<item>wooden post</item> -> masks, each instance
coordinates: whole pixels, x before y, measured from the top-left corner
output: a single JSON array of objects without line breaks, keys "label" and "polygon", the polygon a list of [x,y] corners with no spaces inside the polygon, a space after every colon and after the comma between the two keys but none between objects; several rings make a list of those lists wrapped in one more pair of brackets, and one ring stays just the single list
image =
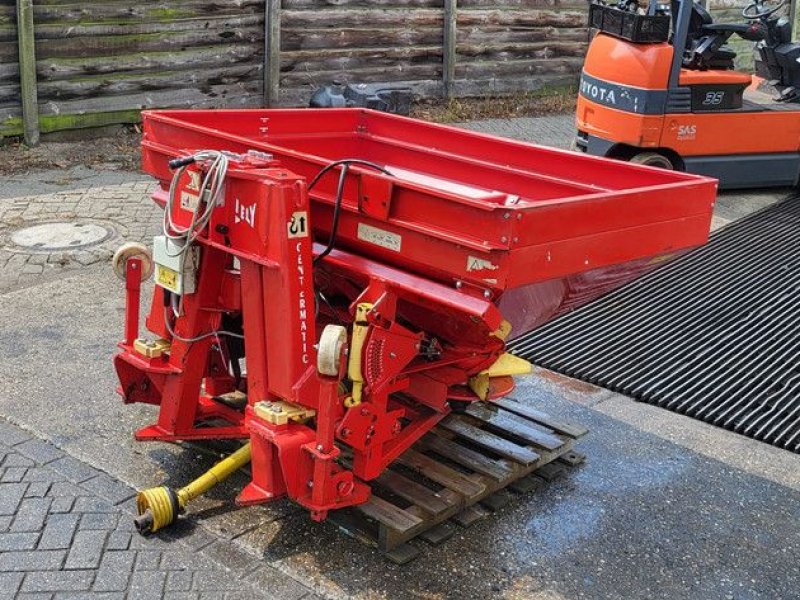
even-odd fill
[{"label": "wooden post", "polygon": [[457,0],[444,0],[444,25],[443,48],[443,79],[444,95],[446,99],[451,99],[454,94],[456,51],[457,13]]},{"label": "wooden post", "polygon": [[34,146],[38,144],[40,136],[38,110],[38,100],[33,13],[33,0],[17,0],[16,4],[17,16],[17,29],[19,53],[19,64],[24,142],[29,146]]},{"label": "wooden post", "polygon": [[264,70],[264,104],[268,107],[276,105],[279,100],[280,70],[281,0],[265,0],[265,47]]}]

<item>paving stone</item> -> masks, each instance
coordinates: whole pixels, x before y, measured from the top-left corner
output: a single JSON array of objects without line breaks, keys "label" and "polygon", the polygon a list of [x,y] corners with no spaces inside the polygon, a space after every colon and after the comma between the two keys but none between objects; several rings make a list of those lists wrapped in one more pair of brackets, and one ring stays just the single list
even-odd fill
[{"label": "paving stone", "polygon": [[29,469],[22,481],[33,481],[53,483],[60,482],[65,482],[65,478],[61,475],[55,472],[45,468],[41,468],[37,469]]},{"label": "paving stone", "polygon": [[94,575],[94,571],[44,571],[42,572],[33,572],[27,573],[21,587],[21,591],[26,592],[47,592],[70,591],[79,591],[88,590],[91,586]]},{"label": "paving stone", "polygon": [[50,463],[48,467],[62,474],[70,481],[74,483],[80,483],[99,475],[99,471],[85,464],[70,456],[64,456],[64,457]]},{"label": "paving stone", "polygon": [[8,598],[10,599],[14,597],[24,577],[24,573],[0,572],[0,598]]},{"label": "paving stone", "polygon": [[161,556],[161,552],[157,550],[138,550],[135,568],[137,571],[146,570],[156,570],[160,568]]},{"label": "paving stone", "polygon": [[68,569],[96,569],[100,563],[107,535],[107,531],[83,530],[76,533],[71,544],[65,567]]},{"label": "paving stone", "polygon": [[56,593],[53,600],[124,600],[125,596],[124,592],[98,592],[93,591],[89,592],[68,592]]},{"label": "paving stone", "polygon": [[26,498],[34,497],[38,498],[41,497],[45,497],[49,489],[51,484],[48,482],[38,481],[34,481],[29,483],[28,487],[25,493]]},{"label": "paving stone", "polygon": [[96,529],[111,530],[115,528],[119,518],[118,514],[112,513],[85,513],[81,519],[79,527],[81,529]]},{"label": "paving stone", "polygon": [[106,550],[126,550],[129,548],[131,539],[131,533],[124,531],[112,531],[106,543]]},{"label": "paving stone", "polygon": [[18,507],[23,498],[27,488],[27,483],[0,483],[0,515],[11,515],[15,514]]},{"label": "paving stone", "polygon": [[71,543],[79,520],[79,516],[75,514],[60,513],[62,514],[50,514],[47,520],[38,545],[39,549],[68,549]]},{"label": "paving stone", "polygon": [[4,532],[8,530],[13,519],[13,515],[4,515],[0,517],[0,532]]},{"label": "paving stone", "polygon": [[24,467],[28,467],[35,466],[35,461],[15,452],[11,452],[13,453],[8,454],[3,463],[3,467],[13,467],[17,466]]},{"label": "paving stone", "polygon": [[39,535],[38,532],[10,532],[0,534],[0,552],[30,550],[35,549]]},{"label": "paving stone", "polygon": [[103,557],[93,586],[93,590],[100,591],[125,591],[128,587],[128,583],[132,570],[135,558],[135,553],[128,551],[121,551],[119,552],[106,552]]},{"label": "paving stone", "polygon": [[162,598],[163,590],[166,578],[166,573],[162,571],[142,571],[133,573],[128,593],[128,600],[146,600],[151,599],[156,600]]},{"label": "paving stone", "polygon": [[[118,508],[114,507],[111,503],[103,499],[84,495],[75,499],[73,510],[77,512],[90,513],[88,512],[95,513],[108,512],[113,513],[118,511]],[[85,491],[81,490],[81,494],[85,494]]]},{"label": "paving stone", "polygon": [[68,481],[57,481],[51,485],[47,493],[47,495],[51,497],[56,496],[67,496],[73,499],[87,492],[76,485]]},{"label": "paving stone", "polygon": [[57,459],[62,457],[63,453],[51,444],[37,439],[31,439],[15,446],[15,450],[40,464],[46,464]]},{"label": "paving stone", "polygon": [[121,482],[115,480],[104,473],[94,478],[87,480],[81,484],[83,488],[93,492],[102,497],[108,500],[113,504],[118,504],[131,497],[136,494],[135,490]]},{"label": "paving stone", "polygon": [[17,427],[12,425],[4,420],[0,420],[0,444],[10,447],[30,439],[32,438],[28,433]]},{"label": "paving stone", "polygon": [[19,506],[14,520],[11,526],[11,531],[38,531],[42,529],[48,514],[50,504],[52,500],[49,498],[27,498],[22,500]]},{"label": "paving stone", "polygon": [[191,589],[192,583],[192,571],[172,571],[167,574],[166,586],[165,587],[166,591],[186,591]]},{"label": "paving stone", "polygon": [[4,483],[9,482],[20,482],[23,478],[28,469],[25,467],[8,467],[3,470],[2,478],[0,476],[0,482]]},{"label": "paving stone", "polygon": [[65,513],[71,510],[75,500],[75,497],[63,496],[61,497],[54,497],[50,507],[50,513]]},{"label": "paving stone", "polygon": [[0,573],[14,571],[59,570],[67,552],[62,550],[44,551],[38,550],[32,551],[6,552],[0,555]]}]

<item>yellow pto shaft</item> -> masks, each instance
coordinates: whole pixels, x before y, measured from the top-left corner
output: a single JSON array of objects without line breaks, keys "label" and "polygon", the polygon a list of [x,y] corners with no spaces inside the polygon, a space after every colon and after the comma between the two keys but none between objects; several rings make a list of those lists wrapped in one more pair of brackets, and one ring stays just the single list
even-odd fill
[{"label": "yellow pto shaft", "polygon": [[136,529],[142,534],[152,533],[173,523],[188,503],[224,480],[251,460],[251,447],[249,442],[231,455],[221,460],[205,473],[184,487],[176,491],[166,486],[162,486],[142,491],[137,495],[137,510],[139,515],[135,520]]}]

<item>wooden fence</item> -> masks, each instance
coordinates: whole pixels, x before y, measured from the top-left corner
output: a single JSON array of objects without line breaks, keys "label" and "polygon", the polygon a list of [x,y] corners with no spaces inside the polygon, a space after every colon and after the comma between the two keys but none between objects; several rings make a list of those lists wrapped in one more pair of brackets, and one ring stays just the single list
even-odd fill
[{"label": "wooden fence", "polygon": [[305,104],[313,87],[336,80],[366,82],[401,82],[424,96],[473,95],[523,90],[576,79],[586,44],[586,0],[501,0],[390,0],[189,0],[157,1],[105,0],[79,3],[75,0],[0,0],[0,136],[21,135],[25,123],[43,132],[137,121],[140,109],[151,107],[232,107]]},{"label": "wooden fence", "polygon": [[[305,104],[313,88],[332,81],[391,82],[409,86],[422,96],[474,96],[534,89],[543,85],[576,81],[586,47],[586,0],[183,0],[163,1],[101,0],[96,2],[71,0],[0,0],[0,136],[25,134],[29,141],[44,132],[137,121],[140,109],[152,107],[234,107]],[[713,0],[731,21],[741,0]]]}]

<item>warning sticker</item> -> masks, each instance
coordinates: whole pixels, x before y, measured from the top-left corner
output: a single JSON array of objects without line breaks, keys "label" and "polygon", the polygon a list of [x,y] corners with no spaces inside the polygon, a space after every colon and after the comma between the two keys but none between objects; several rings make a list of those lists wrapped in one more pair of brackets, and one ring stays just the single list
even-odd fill
[{"label": "warning sticker", "polygon": [[308,213],[304,211],[293,212],[291,219],[287,225],[288,233],[288,238],[293,238],[308,237]]},{"label": "warning sticker", "polygon": [[400,235],[384,230],[363,223],[359,223],[358,228],[357,235],[359,239],[396,252],[400,252],[401,248],[402,238]]},{"label": "warning sticker", "polygon": [[472,256],[467,256],[467,266],[466,268],[467,272],[487,270],[495,270],[499,269],[499,266],[487,260]]}]

